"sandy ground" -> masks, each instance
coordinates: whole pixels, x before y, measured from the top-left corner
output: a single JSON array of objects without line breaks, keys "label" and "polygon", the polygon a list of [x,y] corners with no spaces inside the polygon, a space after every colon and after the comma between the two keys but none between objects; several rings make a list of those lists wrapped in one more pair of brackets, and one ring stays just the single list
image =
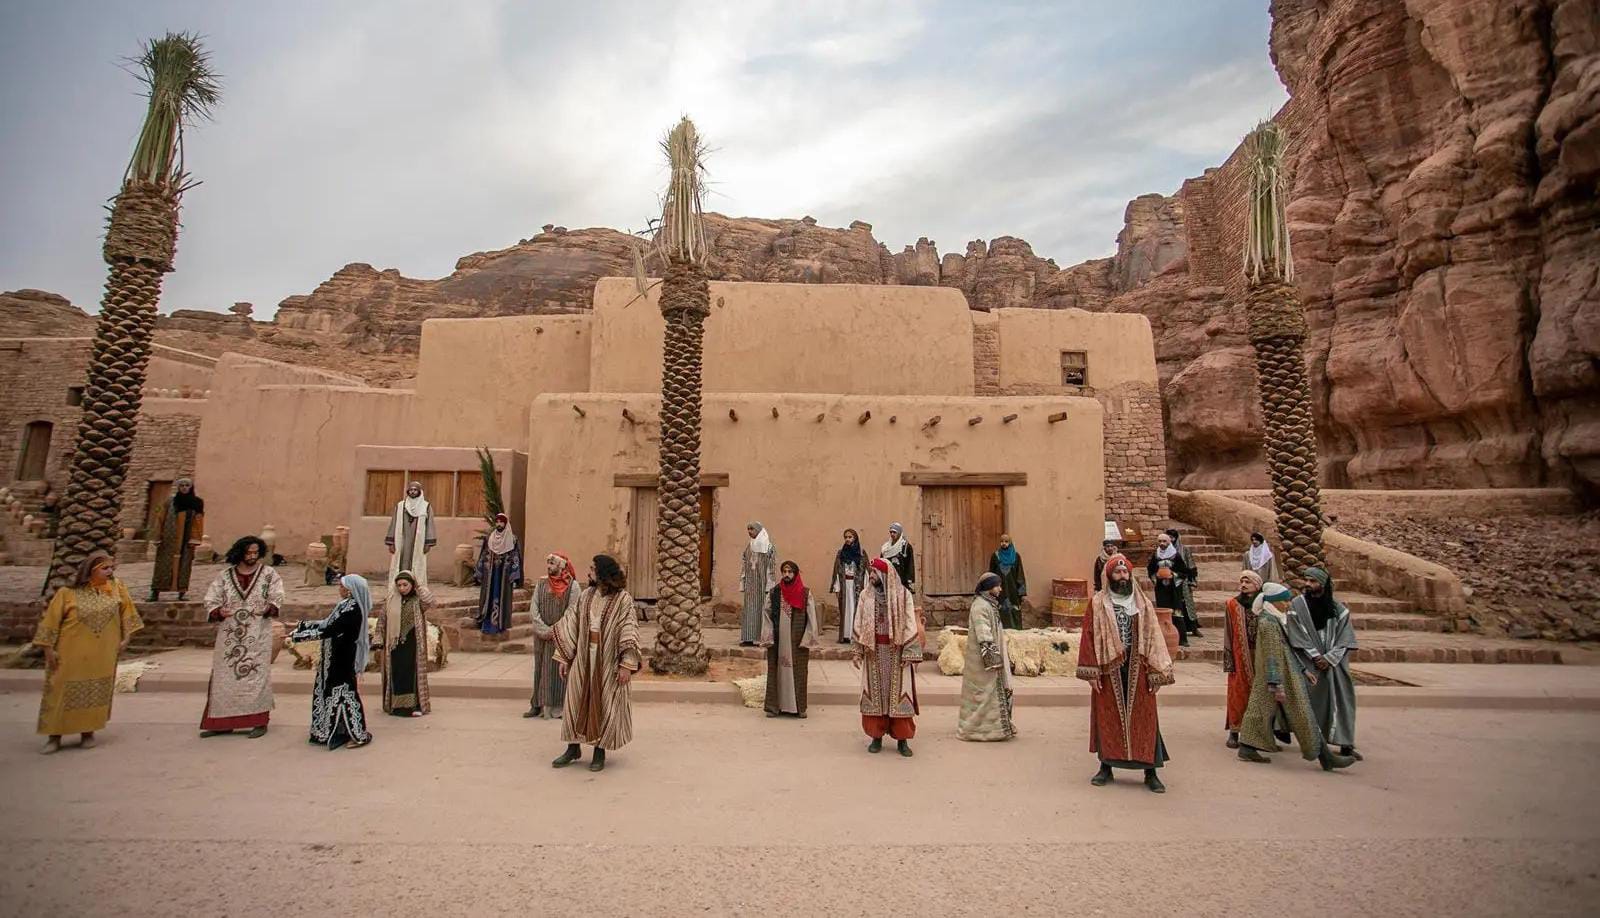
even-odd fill
[{"label": "sandy ground", "polygon": [[1164,772],[1170,793],[1152,796],[1130,775],[1103,789],[1092,788],[1082,709],[1019,711],[1024,736],[1010,745],[964,744],[954,738],[954,709],[934,708],[922,720],[914,759],[868,754],[848,706],[819,706],[808,721],[772,720],[732,705],[653,704],[636,707],[637,739],[600,775],[548,767],[561,748],[558,722],[520,720],[518,702],[453,699],[422,720],[375,719],[372,747],[331,753],[305,743],[306,699],[284,699],[268,737],[196,739],[197,697],[179,694],[118,696],[116,716],[97,749],[39,757],[32,731],[36,695],[0,693],[0,915],[192,915],[797,914],[1246,914],[1320,900],[1344,915],[1582,914],[1600,898],[1600,800],[1591,778],[1600,758],[1600,714],[1380,709],[1362,713],[1364,764],[1334,775],[1286,755],[1269,767],[1240,764],[1222,746],[1216,711],[1176,708],[1163,721],[1174,760]]}]

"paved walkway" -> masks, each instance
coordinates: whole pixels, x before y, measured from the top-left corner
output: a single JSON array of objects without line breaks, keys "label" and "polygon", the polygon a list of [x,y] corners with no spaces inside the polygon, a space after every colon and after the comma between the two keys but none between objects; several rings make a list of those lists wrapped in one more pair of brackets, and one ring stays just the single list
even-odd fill
[{"label": "paved walkway", "polygon": [[[1359,664],[1356,672],[1376,677],[1357,689],[1363,707],[1493,707],[1537,710],[1600,709],[1600,667],[1551,665],[1465,666],[1442,664]],[[437,699],[469,698],[514,700],[524,704],[531,685],[531,658],[525,655],[453,652],[445,669],[429,675],[431,693]],[[645,671],[633,692],[638,702],[691,702],[738,704],[743,700],[731,680],[764,673],[764,663],[752,660],[716,660],[704,679],[664,678]],[[138,693],[205,693],[210,671],[211,651],[180,648],[137,658],[154,665],[139,678]],[[1226,677],[1218,665],[1206,662],[1179,662],[1176,684],[1160,691],[1162,706],[1222,707],[1226,692]],[[1087,706],[1089,687],[1073,676],[1015,677],[1017,707]],[[859,675],[847,661],[814,661],[810,667],[809,698],[812,705],[854,705],[859,695]],[[962,677],[942,675],[931,661],[918,667],[917,682],[921,705],[930,708],[958,706]],[[310,694],[314,673],[296,668],[287,652],[273,666],[274,688],[285,697]],[[43,679],[41,670],[0,670],[0,690],[36,692]],[[366,673],[361,688],[368,698],[380,697],[377,673]]]},{"label": "paved walkway", "polygon": [[1020,739],[1003,745],[958,742],[949,708],[923,715],[911,758],[867,754],[854,711],[829,705],[805,721],[774,721],[729,705],[650,705],[635,709],[635,741],[611,756],[604,774],[548,766],[561,747],[559,724],[519,719],[516,704],[460,699],[421,719],[374,718],[371,747],[330,753],[305,742],[309,704],[282,705],[264,739],[195,737],[196,698],[144,694],[122,697],[98,749],[36,755],[33,695],[0,696],[0,915],[101,917],[373,915],[460,918],[506,915],[769,916],[1244,915],[1294,900],[1343,917],[1591,915],[1600,896],[1600,798],[1592,790],[1600,714],[1365,710],[1360,725],[1365,762],[1331,775],[1289,754],[1266,766],[1241,763],[1223,746],[1216,711],[1162,709],[1168,794],[1152,795],[1126,773],[1105,789],[1088,785],[1094,767],[1083,710],[1019,711]]}]

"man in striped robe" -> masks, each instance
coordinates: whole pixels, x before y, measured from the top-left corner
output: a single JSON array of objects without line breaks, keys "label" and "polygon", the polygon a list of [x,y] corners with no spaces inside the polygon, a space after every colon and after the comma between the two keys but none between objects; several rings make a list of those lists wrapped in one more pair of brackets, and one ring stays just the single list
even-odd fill
[{"label": "man in striped robe", "polygon": [[632,737],[630,689],[631,677],[643,667],[637,632],[637,615],[633,598],[625,589],[625,574],[617,561],[608,555],[596,555],[588,576],[589,587],[582,592],[575,607],[565,614],[553,630],[555,654],[566,689],[563,713],[563,738],[568,744],[566,751],[551,763],[557,769],[581,759],[580,743],[595,746],[589,770],[596,773],[604,769],[606,752],[622,748]]}]

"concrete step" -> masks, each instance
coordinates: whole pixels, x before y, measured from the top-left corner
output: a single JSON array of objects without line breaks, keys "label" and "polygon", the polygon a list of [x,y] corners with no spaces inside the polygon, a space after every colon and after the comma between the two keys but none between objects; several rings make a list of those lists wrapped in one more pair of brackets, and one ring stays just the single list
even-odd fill
[{"label": "concrete step", "polygon": [[[1399,631],[1445,633],[1447,624],[1444,620],[1413,612],[1394,613],[1380,612],[1370,612],[1357,615],[1353,614],[1353,624],[1358,631]],[[1225,612],[1206,610],[1199,613],[1200,625],[1202,629],[1223,627],[1226,620]]]},{"label": "concrete step", "polygon": [[[1472,634],[1439,634],[1396,631],[1363,631],[1358,636],[1359,645],[1352,658],[1352,663],[1471,663],[1538,664],[1561,663],[1561,650],[1544,647],[1529,647],[1527,643]],[[1204,633],[1202,638],[1190,637],[1190,647],[1180,648],[1179,660],[1221,662],[1221,630],[1215,629]]]}]

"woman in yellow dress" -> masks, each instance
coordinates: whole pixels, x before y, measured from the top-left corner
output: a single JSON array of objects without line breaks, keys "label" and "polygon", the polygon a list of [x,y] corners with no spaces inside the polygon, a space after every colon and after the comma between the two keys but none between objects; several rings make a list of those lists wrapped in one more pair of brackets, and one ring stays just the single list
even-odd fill
[{"label": "woman in yellow dress", "polygon": [[72,585],[57,590],[38,625],[32,642],[42,648],[47,662],[37,733],[49,736],[43,754],[59,752],[63,734],[81,733],[81,748],[90,748],[96,743],[94,734],[108,722],[115,688],[117,659],[135,632],[144,627],[125,584],[115,579],[115,561],[109,555],[96,551],[80,565]]}]

